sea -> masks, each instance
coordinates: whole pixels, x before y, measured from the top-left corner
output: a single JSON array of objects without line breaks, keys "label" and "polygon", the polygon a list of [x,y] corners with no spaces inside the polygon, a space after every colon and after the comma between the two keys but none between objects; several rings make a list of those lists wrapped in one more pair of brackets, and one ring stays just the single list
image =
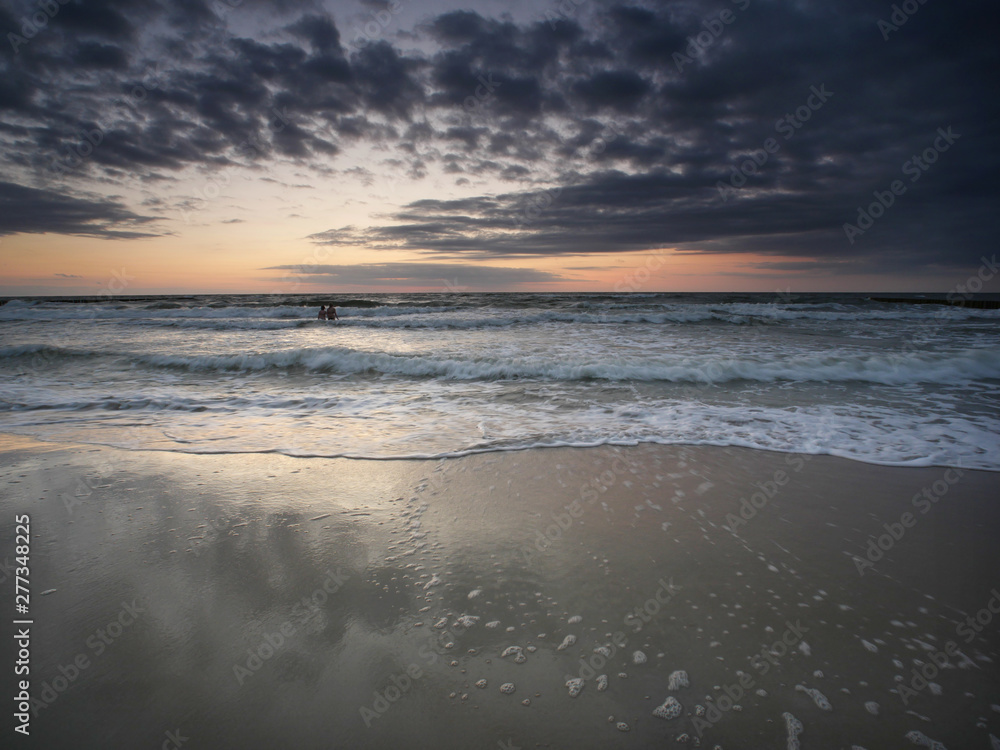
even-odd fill
[{"label": "sea", "polygon": [[[875,300],[864,294],[504,293],[382,293],[359,295],[226,295],[12,298],[0,306],[0,431],[52,441],[196,453],[256,453],[384,459],[437,457],[548,446],[699,444],[830,455],[886,465],[1000,469],[1000,310]],[[318,321],[319,306],[335,303],[340,321]]]}]

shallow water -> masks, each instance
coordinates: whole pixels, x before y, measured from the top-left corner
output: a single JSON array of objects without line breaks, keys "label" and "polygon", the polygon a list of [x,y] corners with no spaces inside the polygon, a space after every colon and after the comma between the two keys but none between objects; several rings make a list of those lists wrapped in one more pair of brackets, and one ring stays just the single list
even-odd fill
[{"label": "shallow water", "polygon": [[295,455],[391,458],[447,455],[533,446],[656,443],[738,446],[838,455],[875,463],[1000,469],[1000,311],[870,302],[864,295],[490,294],[398,295],[341,301],[339,324],[314,320],[323,297],[256,298],[241,296],[105,299],[89,301],[13,300],[0,307],[0,430],[51,439],[192,452],[278,452]]}]

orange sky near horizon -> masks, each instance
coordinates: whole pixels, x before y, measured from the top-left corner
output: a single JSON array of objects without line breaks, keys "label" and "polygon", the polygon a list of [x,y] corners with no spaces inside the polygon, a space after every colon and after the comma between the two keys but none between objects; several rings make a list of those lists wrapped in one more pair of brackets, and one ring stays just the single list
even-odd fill
[{"label": "orange sky near horizon", "polygon": [[[768,269],[772,263],[817,259],[748,253],[692,252],[667,249],[636,252],[504,256],[475,261],[441,254],[317,244],[308,237],[332,228],[377,226],[395,222],[395,212],[432,194],[446,200],[506,193],[511,185],[482,175],[457,186],[453,176],[432,168],[424,180],[402,179],[389,169],[364,182],[343,171],[304,182],[308,176],[293,165],[276,165],[264,177],[250,169],[232,168],[210,175],[187,169],[177,181],[155,189],[138,184],[102,198],[122,202],[153,221],[133,228],[159,235],[143,239],[115,239],[58,234],[16,234],[0,238],[0,296],[125,294],[214,294],[446,292],[457,288],[443,278],[432,284],[339,284],[330,279],[306,279],[292,271],[267,269],[274,266],[351,265],[394,263],[423,264],[443,263],[470,269],[469,277],[482,268],[529,269],[558,275],[561,279],[476,286],[468,281],[459,282],[464,291],[698,292],[947,291],[954,284],[932,276],[870,276],[803,270]],[[380,157],[370,150],[360,149],[342,156],[343,168],[380,164]]]},{"label": "orange sky near horizon", "polygon": [[[0,294],[7,296],[120,294],[127,295],[244,293],[279,294],[413,292],[446,292],[456,288],[444,278],[439,285],[338,284],[331,280],[308,280],[293,271],[265,270],[277,265],[412,263],[430,262],[427,258],[396,251],[317,246],[304,237],[318,229],[304,226],[301,235],[289,237],[287,224],[278,227],[252,221],[240,224],[200,228],[196,231],[146,239],[124,240],[43,234],[17,235],[0,239]],[[699,292],[846,291],[940,291],[940,279],[902,276],[892,279],[841,274],[822,276],[800,272],[768,271],[765,266],[776,259],[743,253],[707,254],[661,250],[597,255],[510,258],[462,263],[469,267],[529,268],[559,274],[564,280],[475,287],[467,283],[460,288],[466,291]]]}]

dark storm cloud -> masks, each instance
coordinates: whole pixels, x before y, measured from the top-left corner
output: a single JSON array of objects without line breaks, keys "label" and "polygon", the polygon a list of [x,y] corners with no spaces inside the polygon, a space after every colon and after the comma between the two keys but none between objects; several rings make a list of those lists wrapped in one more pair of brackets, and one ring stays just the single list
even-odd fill
[{"label": "dark storm cloud", "polygon": [[78,65],[88,68],[105,68],[122,71],[127,69],[128,59],[124,49],[115,45],[93,42],[83,42],[79,46],[74,59]]},{"label": "dark storm cloud", "polygon": [[0,182],[0,236],[21,233],[46,233],[91,236],[112,239],[130,239],[157,236],[149,231],[141,231],[142,227],[155,220],[155,217],[137,215],[116,201],[98,198],[79,198],[47,190],[36,189],[6,182]]},{"label": "dark storm cloud", "polygon": [[[991,226],[970,224],[970,216],[988,216],[990,197],[965,195],[946,198],[935,192],[914,190],[852,245],[840,225],[855,218],[857,201],[873,198],[846,190],[784,195],[752,193],[723,202],[710,175],[697,181],[673,174],[607,172],[559,189],[448,201],[425,199],[411,204],[393,216],[395,224],[368,228],[347,227],[315,234],[310,239],[319,244],[368,247],[374,249],[423,251],[455,257],[520,257],[625,252],[670,247],[689,252],[722,254],[743,252],[775,256],[812,256],[827,260],[816,268],[833,268],[848,273],[876,269],[967,266],[996,245]],[[922,218],[930,214],[941,214],[932,224]],[[840,259],[851,263],[838,266],[827,261]]]},{"label": "dark storm cloud", "polygon": [[62,5],[60,10],[53,18],[53,25],[77,34],[88,34],[107,39],[124,41],[130,39],[135,31],[135,27],[123,13],[123,8],[129,3],[110,0],[92,0],[86,3],[77,3],[73,2]]},{"label": "dark storm cloud", "polygon": [[[26,0],[16,0],[11,11],[0,14],[4,43],[0,60],[0,116],[17,117],[29,123],[19,137],[0,133],[5,159],[47,179],[55,172],[79,144],[81,134],[98,133],[99,147],[73,171],[73,176],[112,177],[131,165],[141,176],[150,177],[157,170],[253,161],[274,156],[304,160],[328,157],[339,152],[338,135],[355,139],[377,131],[364,125],[368,113],[406,119],[424,91],[410,76],[417,64],[383,42],[360,45],[349,60],[332,17],[310,2],[267,3],[254,1],[177,4],[147,0],[61,5],[54,1],[51,19]],[[226,23],[237,16],[284,30],[277,41],[260,41],[234,34]]]},{"label": "dark storm cloud", "polygon": [[[458,201],[422,201],[402,208],[384,225],[319,233],[315,241],[414,250],[451,257],[531,256],[625,251],[667,246],[703,253],[753,252],[836,272],[841,268],[942,267],[964,265],[995,245],[1000,102],[995,95],[997,9],[986,1],[907,3],[910,13],[861,0],[778,2],[774,0],[679,0],[675,3],[576,1],[542,7],[534,20],[489,17],[472,9],[425,15],[415,30],[402,28],[393,3],[368,1],[372,31],[344,30],[356,16],[331,14],[319,1],[91,0],[62,5],[42,24],[34,24],[39,6],[30,0],[12,0],[0,9],[0,147],[6,166],[26,185],[61,178],[120,182],[127,174],[151,182],[186,169],[292,160],[322,173],[358,142],[396,150],[385,161],[400,178],[493,176],[522,187],[519,191]],[[848,237],[843,228],[899,178],[908,188],[864,233]],[[98,131],[101,143],[68,172],[61,168],[82,137]],[[926,152],[935,158],[913,183],[905,170]],[[961,134],[945,151],[933,151],[939,128]]]},{"label": "dark storm cloud", "polygon": [[332,20],[327,16],[308,14],[287,27],[295,35],[310,42],[312,48],[318,51],[339,50],[340,44],[340,34]]},{"label": "dark storm cloud", "polygon": [[628,111],[634,108],[650,90],[650,84],[633,71],[623,70],[598,71],[593,76],[576,82],[573,87],[573,94],[583,102],[585,109],[590,110],[608,108],[620,111]]},{"label": "dark storm cloud", "polygon": [[353,58],[354,75],[359,90],[372,110],[409,121],[411,110],[423,100],[423,89],[411,75],[417,66],[416,61],[404,58],[390,45],[383,40],[363,46]]},{"label": "dark storm cloud", "polygon": [[[879,25],[879,11],[864,3],[789,5],[741,0],[733,3],[677,3],[664,10],[615,5],[596,17],[588,43],[616,52],[595,64],[555,45],[534,75],[540,86],[534,112],[555,115],[554,101],[571,108],[566,127],[555,139],[536,121],[525,138],[503,126],[522,127],[532,108],[496,125],[485,116],[443,134],[465,142],[470,159],[481,149],[516,160],[525,143],[546,150],[547,160],[517,164],[535,175],[559,166],[552,156],[568,158],[561,189],[523,192],[465,201],[420,201],[397,212],[392,225],[316,234],[318,242],[414,250],[454,257],[530,256],[623,251],[669,246],[700,253],[748,252],[777,256],[816,256],[812,269],[829,273],[963,267],[995,245],[997,134],[998,107],[989,70],[999,59],[987,28],[996,29],[996,11],[984,2],[965,8],[924,5],[895,30]],[[489,70],[500,83],[517,74],[530,33],[467,12],[439,18],[433,31],[452,47],[435,60],[437,95],[454,104]],[[906,189],[863,233],[845,232],[845,223],[861,227],[858,208],[868,209],[898,179]],[[944,151],[934,151],[940,129],[961,135]],[[559,59],[558,72],[545,69],[545,60]],[[504,117],[497,97],[488,112]],[[916,166],[925,153],[936,163]]]}]

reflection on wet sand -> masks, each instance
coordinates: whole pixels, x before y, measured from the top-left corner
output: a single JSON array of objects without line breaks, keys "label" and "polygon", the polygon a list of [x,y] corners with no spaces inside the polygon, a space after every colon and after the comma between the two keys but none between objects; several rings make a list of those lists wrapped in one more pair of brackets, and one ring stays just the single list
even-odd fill
[{"label": "reflection on wet sand", "polygon": [[[726,522],[755,488],[788,466],[789,456],[740,450],[649,447],[530,451],[447,460],[377,462],[261,456],[185,456],[70,447],[49,453],[10,445],[4,456],[5,508],[32,514],[34,580],[53,594],[35,599],[33,743],[40,747],[202,747],[391,747],[414,744],[446,748],[513,746],[659,746],[687,735],[711,746],[775,746],[797,732],[814,747],[897,746],[911,729],[955,746],[988,739],[975,717],[988,716],[996,688],[996,630],[983,627],[926,689],[900,700],[900,678],[955,636],[963,612],[979,610],[995,583],[997,512],[981,502],[996,486],[996,475],[970,471],[927,520],[913,526],[871,573],[859,576],[854,561],[872,534],[940,470],[871,467],[820,456],[807,461],[742,524]],[[103,482],[74,491],[100,465]]]}]

